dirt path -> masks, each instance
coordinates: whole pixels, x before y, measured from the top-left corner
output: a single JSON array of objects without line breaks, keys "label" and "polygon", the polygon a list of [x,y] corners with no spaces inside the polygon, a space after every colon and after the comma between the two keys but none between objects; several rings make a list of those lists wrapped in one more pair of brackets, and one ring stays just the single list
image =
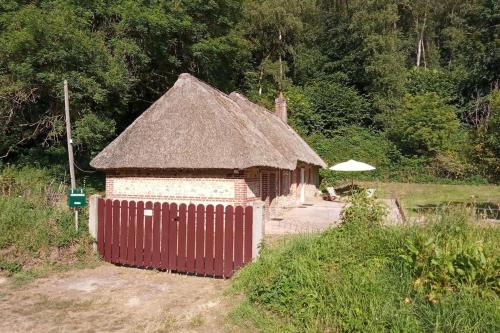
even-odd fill
[{"label": "dirt path", "polygon": [[94,269],[77,270],[53,275],[47,278],[37,280],[28,285],[14,289],[7,279],[0,277],[0,332],[221,332],[229,329],[223,321],[228,308],[228,299],[222,294],[230,283],[224,280],[190,276],[115,266],[110,264],[104,264]]}]

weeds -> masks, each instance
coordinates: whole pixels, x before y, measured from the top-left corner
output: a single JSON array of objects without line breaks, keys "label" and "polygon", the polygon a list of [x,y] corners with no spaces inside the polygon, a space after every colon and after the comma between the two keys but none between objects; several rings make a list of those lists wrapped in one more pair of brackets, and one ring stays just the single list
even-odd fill
[{"label": "weeds", "polygon": [[[447,212],[440,218],[424,227],[385,227],[380,224],[384,209],[374,202],[361,196],[354,196],[352,205],[343,212],[344,223],[340,227],[328,230],[319,235],[298,237],[277,248],[264,248],[258,261],[244,268],[237,276],[233,284],[233,292],[242,292],[247,296],[241,306],[230,315],[234,322],[244,326],[252,325],[262,331],[310,331],[314,332],[337,331],[345,332],[360,331],[466,331],[473,332],[498,331],[500,324],[500,315],[494,309],[500,307],[500,303],[497,293],[499,252],[495,247],[500,237],[499,229],[470,225],[464,211],[454,214]],[[439,297],[431,297],[430,291],[439,290]],[[449,262],[453,267],[454,275],[450,275]],[[419,254],[412,253],[411,246],[415,247]],[[248,320],[242,320],[242,314],[248,314]],[[420,278],[423,291],[416,282]]]},{"label": "weeds", "polygon": [[7,167],[0,172],[0,269],[11,275],[16,275],[18,281],[28,281],[38,274],[36,266],[54,266],[51,262],[59,261],[73,264],[77,262],[83,262],[92,256],[90,235],[86,232],[85,217],[85,211],[82,217],[82,227],[78,233],[75,229],[72,214],[66,207],[64,197],[65,187],[56,181],[49,170],[28,168],[18,169]]},{"label": "weeds", "polygon": [[195,328],[203,325],[204,321],[203,315],[199,314],[198,314],[194,316],[190,319],[190,326]]},{"label": "weeds", "polygon": [[496,249],[490,244],[484,244],[484,233],[490,232],[499,234],[497,230],[491,227],[478,226],[471,223],[468,212],[464,210],[455,210],[446,212],[437,218],[436,217],[422,228],[412,230],[405,240],[405,244],[401,256],[413,279],[413,286],[416,292],[423,294],[433,303],[438,302],[441,295],[448,292],[456,291],[461,288],[471,287],[495,292],[500,295],[500,258]]}]

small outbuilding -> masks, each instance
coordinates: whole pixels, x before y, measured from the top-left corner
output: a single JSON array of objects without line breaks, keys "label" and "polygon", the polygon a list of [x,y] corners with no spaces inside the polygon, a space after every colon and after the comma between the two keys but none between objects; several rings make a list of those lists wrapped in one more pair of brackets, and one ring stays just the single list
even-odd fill
[{"label": "small outbuilding", "polygon": [[286,101],[281,94],[276,100],[276,110],[275,114],[253,103],[238,93],[225,94],[189,74],[181,74],[174,85],[92,160],[90,165],[106,174],[106,197],[113,199],[203,204],[252,205],[257,199],[265,202],[266,219],[277,214],[277,209],[296,206],[317,194],[319,182],[318,170],[326,165],[322,160],[287,123]]}]

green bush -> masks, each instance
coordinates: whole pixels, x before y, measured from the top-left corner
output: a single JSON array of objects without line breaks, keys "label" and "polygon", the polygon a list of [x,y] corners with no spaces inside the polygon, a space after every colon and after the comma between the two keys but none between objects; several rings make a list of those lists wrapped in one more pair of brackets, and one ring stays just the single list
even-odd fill
[{"label": "green bush", "polygon": [[479,175],[477,170],[465,157],[463,152],[456,152],[466,146],[465,138],[461,141],[455,140],[456,146],[453,151],[441,153],[434,157],[416,156],[403,156],[395,144],[388,139],[385,133],[357,126],[350,126],[335,130],[333,137],[329,138],[319,133],[314,133],[306,137],[306,141],[321,156],[328,166],[351,159],[362,161],[374,165],[377,169],[371,172],[336,172],[329,170],[321,170],[320,174],[323,180],[323,186],[336,186],[346,179],[392,181],[427,183],[483,184],[488,183],[488,179]]},{"label": "green bush", "polygon": [[317,117],[315,126],[320,132],[330,134],[333,130],[351,125],[371,125],[373,112],[366,97],[358,93],[355,88],[347,86],[345,83],[328,80],[319,80],[309,85],[305,85],[304,93],[309,99],[313,112]]},{"label": "green bush", "polygon": [[324,186],[333,186],[338,185],[339,181],[353,178],[363,180],[370,180],[388,177],[392,169],[399,164],[399,162],[402,157],[395,145],[388,140],[384,134],[373,130],[357,126],[350,126],[337,129],[331,138],[325,136],[319,133],[315,133],[307,137],[306,140],[323,159],[330,166],[351,159],[362,161],[374,165],[377,169],[372,172],[357,172],[353,173],[345,172],[335,172],[328,170],[321,170],[321,175],[324,182]]},{"label": "green bush", "polygon": [[398,144],[404,154],[410,156],[415,155],[422,156],[433,157],[440,153],[444,153],[454,149],[456,140],[461,136],[459,120],[457,116],[457,110],[454,106],[447,104],[447,101],[435,93],[427,93],[414,96],[408,95],[404,97],[402,109],[390,115],[386,122],[387,128],[391,139]]},{"label": "green bush", "polygon": [[85,211],[82,217],[79,232],[75,230],[73,214],[66,206],[65,199],[66,187],[53,178],[49,170],[41,169],[24,168],[18,169],[9,166],[0,172],[0,250],[3,255],[0,258],[0,269],[12,272],[20,270],[26,263],[41,262],[50,257],[52,248],[67,248],[75,244],[81,243],[88,246],[88,236],[86,232],[85,217]]},{"label": "green bush", "polygon": [[405,240],[404,252],[401,256],[404,260],[414,280],[413,285],[416,292],[423,294],[432,302],[436,302],[443,293],[455,291],[464,287],[470,287],[493,291],[500,295],[500,257],[495,254],[496,250],[489,244],[484,243],[483,229],[472,226],[465,212],[451,211],[428,223],[423,230],[414,229]]},{"label": "green bush", "polygon": [[441,69],[414,68],[408,72],[406,88],[407,92],[413,95],[417,95],[427,93],[435,93],[444,98],[449,102],[456,102],[457,97],[460,96],[459,75],[462,73]]},{"label": "green bush", "polygon": [[346,224],[346,228],[352,228],[355,226],[364,230],[366,229],[367,225],[378,225],[382,224],[384,216],[386,215],[386,207],[378,203],[372,198],[368,197],[364,191],[360,191],[353,193],[352,197],[351,205],[347,206],[342,212],[342,219]]},{"label": "green bush", "polygon": [[373,130],[357,126],[350,126],[337,129],[331,138],[326,137],[320,133],[316,133],[306,138],[307,141],[329,165],[352,159],[363,161],[371,164],[383,170],[398,162],[401,157],[395,145],[388,140],[383,133],[377,132]]},{"label": "green bush", "polygon": [[[402,332],[436,331],[477,332],[496,331],[500,325],[500,314],[495,310],[500,304],[498,297],[490,284],[482,282],[482,278],[468,280],[456,279],[456,288],[444,291],[438,299],[429,299],[428,294],[420,292],[415,284],[417,274],[400,255],[408,253],[408,245],[415,236],[428,237],[434,234],[437,229],[449,235],[438,242],[444,246],[453,242],[460,243],[464,235],[483,241],[483,253],[487,262],[491,263],[498,259],[498,250],[494,249],[500,238],[500,233],[497,229],[480,227],[461,227],[464,222],[451,215],[443,214],[442,220],[449,219],[440,226],[414,227],[407,229],[399,227],[385,227],[380,224],[383,208],[361,195],[354,195],[354,203],[343,212],[343,224],[339,227],[330,229],[318,235],[299,236],[287,241],[274,248],[264,248],[258,260],[244,268],[236,277],[233,283],[234,290],[243,292],[246,296],[241,308],[235,311],[232,318],[242,313],[250,313],[258,328],[263,331],[323,332],[334,331],[344,332],[363,331],[395,331]],[[425,252],[425,262],[431,263],[433,254]],[[474,255],[475,251],[465,247],[463,253]],[[461,257],[460,265],[464,265],[468,257]]]}]

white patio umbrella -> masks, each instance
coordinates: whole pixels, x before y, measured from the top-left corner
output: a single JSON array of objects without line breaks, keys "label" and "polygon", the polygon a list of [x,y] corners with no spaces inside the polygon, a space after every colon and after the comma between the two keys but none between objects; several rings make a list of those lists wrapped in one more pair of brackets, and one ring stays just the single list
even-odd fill
[{"label": "white patio umbrella", "polygon": [[[372,166],[366,163],[361,162],[357,161],[351,159],[351,160],[333,165],[330,169],[331,170],[345,172],[371,171],[376,169]],[[353,184],[353,177],[351,180],[351,192],[352,194]]]}]

